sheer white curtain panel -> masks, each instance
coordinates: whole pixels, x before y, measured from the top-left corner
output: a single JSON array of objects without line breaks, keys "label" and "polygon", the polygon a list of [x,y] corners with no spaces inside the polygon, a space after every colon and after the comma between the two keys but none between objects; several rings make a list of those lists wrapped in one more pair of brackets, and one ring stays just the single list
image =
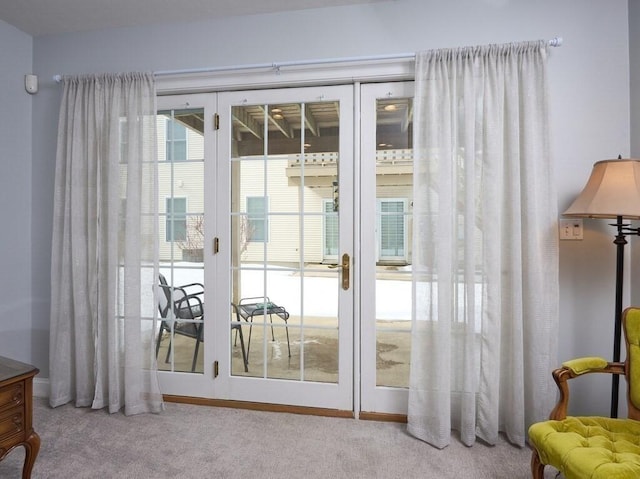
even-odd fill
[{"label": "sheer white curtain panel", "polygon": [[449,445],[452,429],[459,431],[461,442],[472,446],[477,437],[493,445],[502,431],[513,444],[524,446],[528,425],[549,415],[555,396],[550,372],[556,365],[558,317],[558,255],[556,191],[549,145],[546,41],[421,52],[416,57],[416,78],[414,142],[413,314],[408,429],[413,435],[439,448]]},{"label": "sheer white curtain panel", "polygon": [[65,77],[59,120],[55,183],[52,249],[50,345],[50,403],[53,407],[74,401],[76,406],[108,409],[111,413],[122,410],[128,415],[147,412],[159,412],[162,408],[154,354],[155,312],[153,288],[158,271],[157,248],[157,190],[155,85],[153,75],[144,73]]}]

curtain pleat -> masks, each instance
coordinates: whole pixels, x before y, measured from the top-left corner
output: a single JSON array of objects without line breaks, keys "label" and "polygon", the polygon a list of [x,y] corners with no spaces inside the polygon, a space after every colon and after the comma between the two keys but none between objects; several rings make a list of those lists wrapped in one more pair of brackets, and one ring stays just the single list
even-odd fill
[{"label": "curtain pleat", "polygon": [[472,445],[478,437],[493,445],[501,431],[514,443],[524,446],[528,425],[549,415],[555,396],[550,374],[557,356],[558,304],[558,275],[557,206],[549,144],[546,72],[547,48],[545,41],[422,52],[416,55],[416,80],[414,141],[413,321],[408,423],[409,433],[439,448],[449,445],[452,428],[458,431],[463,444]]},{"label": "curtain pleat", "polygon": [[157,242],[157,181],[155,123],[155,86],[152,74],[132,73],[128,74],[65,77],[59,122],[55,185],[51,283],[50,403],[53,407],[73,401],[78,406],[109,409],[111,413],[124,409],[126,415],[161,411],[162,399],[159,391],[153,344],[156,315],[153,298],[153,284],[158,271]]}]

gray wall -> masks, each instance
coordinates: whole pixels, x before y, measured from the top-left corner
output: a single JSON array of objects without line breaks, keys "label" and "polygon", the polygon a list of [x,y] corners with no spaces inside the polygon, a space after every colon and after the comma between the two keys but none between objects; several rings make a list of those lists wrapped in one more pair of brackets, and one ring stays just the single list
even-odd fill
[{"label": "gray wall", "polygon": [[32,106],[32,97],[24,90],[24,74],[31,73],[33,42],[30,36],[1,21],[0,22],[0,101],[2,113],[0,117],[0,163],[2,170],[0,174],[0,223],[2,227],[0,238],[0,289],[2,298],[0,302],[0,355],[9,356],[18,360],[29,361],[33,358],[33,351],[42,345],[33,345],[31,332],[32,326],[31,301],[31,238]]},{"label": "gray wall", "polygon": [[[21,297],[31,298],[34,337],[20,338],[32,361],[42,369],[42,377],[47,376],[50,241],[57,118],[61,88],[50,80],[54,74],[181,69],[298,60],[403,53],[429,49],[516,41],[563,36],[564,46],[551,50],[549,76],[551,99],[552,156],[555,165],[559,210],[563,211],[583,186],[595,161],[630,154],[629,40],[628,0],[483,0],[459,0],[448,2],[433,0],[398,0],[367,5],[300,11],[286,14],[256,15],[190,24],[146,27],[34,38],[34,65],[43,87],[33,103],[33,182],[29,185],[28,142],[15,153],[27,155],[27,161],[18,165],[18,176],[24,180],[21,187],[10,181],[8,187],[23,196],[31,190],[32,272],[20,260],[19,281],[28,286],[32,274],[32,292]],[[615,254],[611,231],[604,221],[585,220],[585,240],[560,244],[561,294],[560,361],[579,355],[612,356]],[[578,410],[607,413],[609,396],[606,379],[598,378],[578,388]],[[14,39],[19,60],[27,64],[19,50],[24,44]],[[30,257],[3,253],[7,260]],[[6,214],[13,215],[16,202],[12,201]],[[20,213],[28,215],[27,207],[19,204]],[[15,247],[24,251],[26,241]],[[3,322],[3,332],[11,328]]]}]

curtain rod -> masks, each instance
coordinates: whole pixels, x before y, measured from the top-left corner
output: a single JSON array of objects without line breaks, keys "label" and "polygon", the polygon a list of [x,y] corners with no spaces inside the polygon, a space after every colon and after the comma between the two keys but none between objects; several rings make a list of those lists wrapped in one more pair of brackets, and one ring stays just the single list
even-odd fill
[{"label": "curtain rod", "polygon": [[[348,57],[307,60],[291,61],[268,63],[248,64],[231,66],[211,67],[192,69],[170,70],[157,71],[153,73],[155,77],[162,76],[185,74],[208,73],[261,69],[272,69],[277,72],[283,67],[300,66],[329,64],[374,61],[415,59],[415,53],[405,53],[401,54],[370,56]],[[563,41],[563,37],[555,37],[548,41],[549,46],[554,47],[558,47],[562,45]],[[55,82],[62,82],[62,75],[57,74],[53,78]]]}]

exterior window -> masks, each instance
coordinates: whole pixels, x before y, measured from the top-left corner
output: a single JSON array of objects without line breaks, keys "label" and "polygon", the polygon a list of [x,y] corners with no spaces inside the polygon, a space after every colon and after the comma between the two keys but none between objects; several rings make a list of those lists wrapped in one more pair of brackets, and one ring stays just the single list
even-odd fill
[{"label": "exterior window", "polygon": [[169,119],[166,123],[167,130],[166,135],[166,161],[187,161],[187,128],[181,123]]},{"label": "exterior window", "polygon": [[248,224],[248,241],[255,242],[268,242],[267,197],[261,196],[257,196],[255,197],[247,197],[246,199]]},{"label": "exterior window", "polygon": [[406,200],[402,199],[380,199],[378,203],[379,207],[378,218],[378,228],[379,260],[390,260],[405,259],[406,253],[406,235],[405,214]]},{"label": "exterior window", "polygon": [[187,227],[186,206],[187,202],[186,198],[175,198],[166,198],[166,229],[165,238],[167,242],[178,241],[185,241],[187,237]]},{"label": "exterior window", "polygon": [[338,255],[338,238],[339,240],[338,232],[339,228],[338,219],[338,214],[334,207],[334,200],[324,200],[324,248],[323,255],[324,259],[335,259]]}]

